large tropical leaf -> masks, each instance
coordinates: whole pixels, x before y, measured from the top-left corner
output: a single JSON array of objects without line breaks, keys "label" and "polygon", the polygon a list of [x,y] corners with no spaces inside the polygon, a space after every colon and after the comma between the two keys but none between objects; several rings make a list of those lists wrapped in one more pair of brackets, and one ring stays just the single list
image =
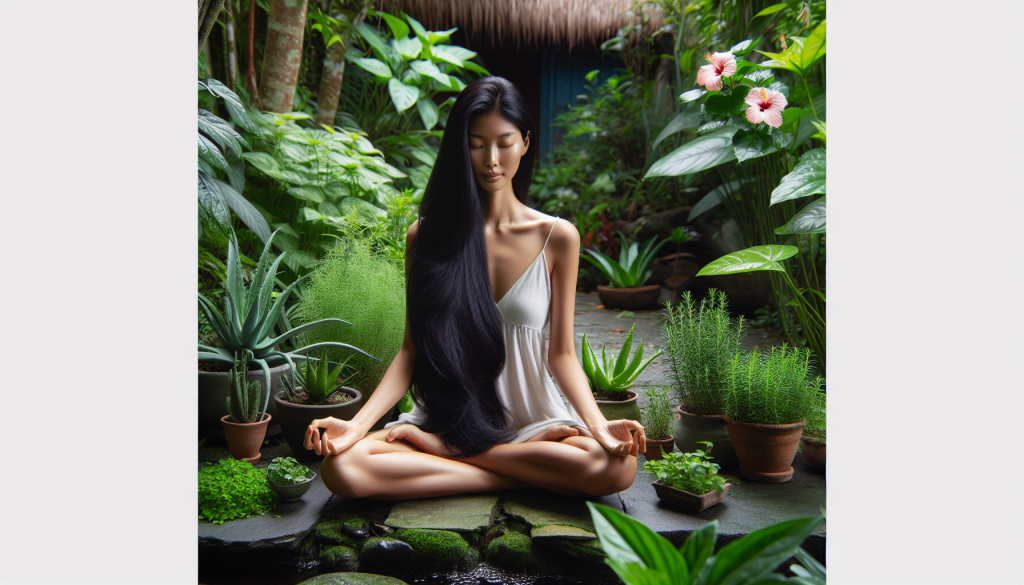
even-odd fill
[{"label": "large tropical leaf", "polygon": [[436,104],[430,98],[421,98],[417,100],[417,107],[425,129],[430,130],[436,125],[439,118],[439,113]]},{"label": "large tropical leaf", "polygon": [[392,73],[390,67],[380,60],[372,58],[359,58],[357,57],[350,60],[363,69],[377,76],[378,81],[392,78]]},{"label": "large tropical leaf", "polygon": [[[233,121],[244,128],[249,132],[254,133],[258,133],[259,129],[256,123],[251,119],[239,97],[225,85],[214,78],[205,79],[205,88],[212,94],[223,99],[226,106]],[[199,83],[203,86],[203,81]]]},{"label": "large tropical leaf", "polygon": [[793,554],[804,541],[824,519],[821,515],[803,518],[781,522],[752,532],[746,536],[727,545],[716,556],[705,585],[745,585],[766,576]]},{"label": "large tropical leaf", "polygon": [[240,157],[242,153],[242,147],[244,143],[243,137],[227,125],[225,121],[213,114],[203,109],[198,109],[198,123],[199,129],[218,144],[222,150],[229,150],[234,154],[234,158]]},{"label": "large tropical leaf", "polygon": [[726,255],[708,264],[698,272],[696,276],[702,276],[722,274],[730,274],[762,270],[785,271],[780,262],[797,254],[799,249],[793,246],[774,245],[752,247]]},{"label": "large tropical leaf", "polygon": [[737,160],[741,162],[754,158],[757,158],[778,151],[770,136],[765,133],[752,130],[742,129],[735,133],[733,137],[733,144]]},{"label": "large tropical leaf", "polygon": [[784,176],[781,182],[773,191],[771,195],[770,206],[788,200],[818,194],[826,194],[826,153],[823,149],[817,148],[806,152],[801,156],[800,161],[791,172]]},{"label": "large tropical leaf", "polygon": [[732,142],[733,135],[738,131],[739,127],[725,127],[695,139],[681,146],[653,164],[644,175],[644,179],[651,177],[664,176],[677,176],[702,171],[736,159],[736,155]]},{"label": "large tropical leaf", "polygon": [[443,85],[450,85],[451,81],[448,75],[441,72],[435,63],[428,60],[418,60],[410,62],[409,67],[414,71],[422,75],[436,79]]},{"label": "large tropical leaf", "polygon": [[743,181],[737,180],[717,187],[705,195],[691,210],[688,216],[687,223],[691,222],[697,217],[713,208],[722,202],[722,198],[730,195],[740,187]]},{"label": "large tropical leaf", "polygon": [[267,221],[258,210],[229,184],[219,179],[211,179],[219,188],[226,203],[245,225],[255,233],[262,241],[266,242],[270,239],[271,232]]},{"label": "large tropical leaf", "polygon": [[661,573],[667,577],[664,583],[683,584],[690,582],[690,570],[686,565],[683,557],[669,541],[642,523],[608,506],[591,502],[586,502],[591,513],[592,521],[606,553],[611,561],[622,564],[637,563],[644,568]]},{"label": "large tropical leaf", "polygon": [[407,85],[394,78],[388,79],[388,87],[389,93],[396,108],[399,112],[403,112],[415,104],[419,96],[419,88]]},{"label": "large tropical leaf", "polygon": [[[796,136],[793,145],[794,148],[799,146],[816,133],[818,130],[813,123],[816,119],[813,115],[802,117],[798,122]],[[826,105],[827,107],[826,93],[822,93],[812,100],[817,117],[822,122],[826,122]]]},{"label": "large tropical leaf", "polygon": [[224,171],[226,173],[232,173],[230,165],[218,148],[206,137],[201,133],[197,133],[198,139],[198,154],[200,159],[205,161],[209,164]]},{"label": "large tropical leaf", "polygon": [[785,225],[775,230],[775,233],[780,235],[795,234],[805,235],[826,233],[826,197],[824,196],[819,199],[809,204],[795,214],[793,218]]}]

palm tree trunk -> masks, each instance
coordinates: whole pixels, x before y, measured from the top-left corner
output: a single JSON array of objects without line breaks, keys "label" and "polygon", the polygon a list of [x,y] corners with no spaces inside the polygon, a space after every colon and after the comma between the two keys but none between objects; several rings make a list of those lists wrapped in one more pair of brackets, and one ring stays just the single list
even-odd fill
[{"label": "palm tree trunk", "polygon": [[254,55],[255,15],[256,7],[256,0],[250,0],[248,19],[247,60],[246,87],[250,95],[250,104],[257,109],[262,111],[264,109],[260,98],[258,84],[256,78]]},{"label": "palm tree trunk", "polygon": [[225,0],[199,0],[198,5],[198,46],[197,53],[201,51],[215,23],[221,9]]},{"label": "palm tree trunk", "polygon": [[[344,55],[351,41],[349,29],[345,27],[341,33],[342,41],[331,46],[325,59],[318,96],[318,105],[315,117],[315,123],[330,126],[334,125],[344,74],[345,62]],[[338,15],[337,19],[350,22],[353,26],[357,25],[365,18],[370,2],[366,2],[365,6],[358,13],[345,11]]]},{"label": "palm tree trunk", "polygon": [[238,64],[236,30],[233,7],[234,0],[226,0],[225,4],[227,20],[226,33],[226,40],[228,52],[228,87],[234,91],[236,89],[238,69]]},{"label": "palm tree trunk", "polygon": [[279,113],[286,113],[291,111],[301,63],[307,0],[271,0],[266,45],[259,91],[264,109]]}]

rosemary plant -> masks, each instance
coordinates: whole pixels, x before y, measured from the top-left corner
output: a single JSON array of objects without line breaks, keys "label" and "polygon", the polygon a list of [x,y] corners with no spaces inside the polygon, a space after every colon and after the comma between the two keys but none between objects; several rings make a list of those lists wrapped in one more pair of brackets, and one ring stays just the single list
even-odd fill
[{"label": "rosemary plant", "polygon": [[816,394],[820,389],[824,378],[818,377],[812,380],[808,377],[812,351],[805,348],[791,348],[784,344],[770,348],[770,352],[756,351],[733,356],[728,388],[724,402],[725,412],[733,421],[760,424],[788,424],[804,420],[811,411]]},{"label": "rosemary plant", "polygon": [[247,381],[248,363],[252,352],[244,351],[237,353],[232,371],[229,372],[230,393],[226,400],[226,406],[232,422],[241,423],[251,423],[263,420],[265,409],[261,410],[260,406],[262,395],[261,384],[258,380]]},{"label": "rosemary plant", "polygon": [[814,440],[826,443],[826,393],[822,392],[816,392],[813,396],[811,409],[807,416],[807,420],[803,430],[803,435]]},{"label": "rosemary plant", "polygon": [[742,349],[743,318],[733,321],[728,311],[725,293],[712,288],[709,297],[703,299],[698,309],[689,291],[682,292],[682,302],[674,307],[668,302],[664,314],[669,318],[663,329],[671,368],[670,375],[683,408],[688,413],[698,415],[719,415],[723,413],[723,397],[730,378],[732,360]]},{"label": "rosemary plant", "polygon": [[648,400],[648,405],[642,409],[641,416],[646,436],[650,439],[661,440],[671,437],[674,416],[670,399],[668,386],[650,386],[645,390]]}]

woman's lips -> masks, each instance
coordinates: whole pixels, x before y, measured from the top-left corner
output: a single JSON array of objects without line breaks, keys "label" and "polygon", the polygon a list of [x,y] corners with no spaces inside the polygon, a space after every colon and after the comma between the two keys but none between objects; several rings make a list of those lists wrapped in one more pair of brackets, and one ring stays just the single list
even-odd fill
[{"label": "woman's lips", "polygon": [[492,176],[488,175],[484,175],[484,177],[488,182],[493,183],[497,182],[502,176],[502,174],[497,174],[499,175]]}]

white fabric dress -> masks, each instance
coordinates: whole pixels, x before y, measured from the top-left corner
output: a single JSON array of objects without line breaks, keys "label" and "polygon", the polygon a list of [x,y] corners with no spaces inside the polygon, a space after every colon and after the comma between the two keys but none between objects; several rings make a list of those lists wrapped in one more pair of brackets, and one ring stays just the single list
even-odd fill
[{"label": "white fabric dress", "polygon": [[[541,433],[550,426],[562,424],[587,428],[572,406],[563,399],[555,382],[550,376],[547,357],[549,341],[545,336],[551,299],[551,284],[544,251],[559,217],[555,219],[540,254],[497,304],[502,319],[506,350],[506,363],[495,383],[498,397],[511,413],[509,427],[520,429],[512,443],[523,442]],[[426,413],[416,404],[411,412],[401,414],[398,420],[387,423],[385,428],[405,423],[420,425],[426,421]]]}]

